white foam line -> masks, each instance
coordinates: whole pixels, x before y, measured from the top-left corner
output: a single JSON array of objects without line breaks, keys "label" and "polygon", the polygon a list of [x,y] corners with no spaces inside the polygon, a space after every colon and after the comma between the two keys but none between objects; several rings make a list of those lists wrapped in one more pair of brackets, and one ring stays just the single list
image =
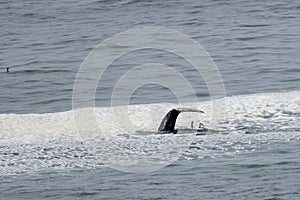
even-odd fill
[{"label": "white foam line", "polygon": [[[299,129],[300,103],[300,91],[293,92],[245,95],[240,96],[226,97],[226,119],[222,126],[228,130],[234,130],[243,128],[272,129],[280,130],[287,127],[292,128]],[[77,133],[76,124],[74,118],[73,111],[65,111],[67,112],[36,114],[0,114],[0,143],[7,143],[20,141],[27,143],[38,141],[49,141],[61,138],[77,139]],[[151,104],[123,106],[119,107],[120,112],[128,112],[130,120],[137,130],[146,131],[156,131],[162,118],[173,107],[184,106],[193,108],[198,105],[195,103],[189,103],[182,105],[178,105],[163,103],[161,104]],[[100,127],[103,132],[116,135],[122,133],[122,127],[115,123],[115,118],[111,112],[111,108],[105,107],[95,108],[95,114]],[[206,111],[204,115],[196,115],[192,113],[181,114],[178,119],[178,126],[185,127],[190,126],[190,122],[194,120],[195,122],[200,121],[209,126],[211,117],[211,103],[208,101],[204,102],[200,102],[198,109]],[[90,134],[88,133],[80,133],[83,134]]]}]

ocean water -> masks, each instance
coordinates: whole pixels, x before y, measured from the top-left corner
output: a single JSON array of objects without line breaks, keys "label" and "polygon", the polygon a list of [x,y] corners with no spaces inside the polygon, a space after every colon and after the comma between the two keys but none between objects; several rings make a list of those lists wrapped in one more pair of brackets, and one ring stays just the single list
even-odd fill
[{"label": "ocean water", "polygon": [[[207,0],[165,1],[161,2],[125,0],[115,1],[76,0],[64,1],[27,1],[0,1],[0,152],[0,199],[299,199],[300,193],[300,90],[300,36],[300,1],[211,1]],[[222,118],[215,127],[212,118],[216,115],[205,79],[198,76],[185,60],[162,50],[145,49],[129,53],[115,60],[104,74],[97,87],[95,94],[95,109],[83,108],[82,113],[88,122],[91,112],[101,127],[101,135],[86,123],[79,124],[72,109],[72,93],[77,72],[87,55],[102,41],[116,34],[137,27],[162,27],[180,32],[199,42],[212,58],[222,75],[226,96],[216,101],[226,102],[222,109]],[[111,98],[114,87],[123,76],[134,67],[146,63],[161,63],[172,67],[185,76],[196,91],[197,102],[178,102],[174,93],[161,85],[149,84],[136,88],[127,105],[121,104],[111,108]],[[201,121],[208,129],[218,129],[204,134],[194,134],[160,135],[154,134],[161,120],[169,109],[180,106],[197,108],[206,112],[200,115],[184,114],[179,116],[177,128],[189,127],[191,121]],[[112,109],[129,115],[118,115],[117,122]],[[78,125],[85,129],[78,134]],[[125,126],[128,119],[132,123],[130,127]],[[172,44],[181,42],[170,38]],[[6,72],[8,66],[11,72]]]}]

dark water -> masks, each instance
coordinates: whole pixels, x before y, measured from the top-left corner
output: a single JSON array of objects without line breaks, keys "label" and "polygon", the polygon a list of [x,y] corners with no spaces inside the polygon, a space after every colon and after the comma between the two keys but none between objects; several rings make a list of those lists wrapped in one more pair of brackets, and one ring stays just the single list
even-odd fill
[{"label": "dark water", "polygon": [[299,158],[299,153],[294,152],[299,148],[299,142],[297,143],[279,143],[275,146],[265,145],[255,152],[232,156],[227,156],[219,158],[206,158],[200,161],[179,161],[157,172],[149,174],[137,174],[125,173],[109,169],[110,168],[59,170],[46,170],[31,175],[3,176],[1,187],[1,199],[100,199],[213,199],[298,199],[299,195]]},{"label": "dark water", "polygon": [[[300,110],[300,57],[300,1],[295,1],[195,1],[138,1],[130,0],[118,1],[72,0],[64,2],[56,1],[0,1],[0,102],[0,199],[199,199],[298,199],[300,195],[300,154],[299,116]],[[74,80],[81,63],[91,50],[102,41],[118,33],[139,26],[158,26],[173,29],[189,36],[201,44],[214,60],[222,75],[226,91],[228,105],[227,112],[228,118],[224,125],[227,135],[221,136],[215,145],[204,147],[202,141],[197,141],[174,163],[158,171],[146,174],[127,173],[111,169],[105,166],[85,149],[76,137],[72,122],[72,92]],[[167,64],[190,76],[186,63],[181,59],[169,54],[165,54],[160,51],[141,51],[129,54],[115,61],[104,82],[99,84],[96,93],[96,105],[102,113],[104,106],[109,106],[113,87],[119,77],[133,66],[143,63],[155,62]],[[131,100],[131,104],[176,102],[172,93],[165,88],[155,85],[148,85],[137,90]],[[199,101],[204,101],[203,108],[208,108],[209,93],[203,80],[191,79],[196,90]],[[206,148],[211,152],[203,158],[200,154],[200,148]],[[137,113],[141,110],[148,111],[149,107],[142,105],[132,112]],[[102,120],[102,124],[110,124],[109,120]],[[10,67],[10,72],[6,73],[6,66]]]}]

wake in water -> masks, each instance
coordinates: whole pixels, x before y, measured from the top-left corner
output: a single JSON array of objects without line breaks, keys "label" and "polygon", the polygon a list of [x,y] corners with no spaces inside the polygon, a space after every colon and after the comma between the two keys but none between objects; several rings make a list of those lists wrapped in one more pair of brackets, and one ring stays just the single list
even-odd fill
[{"label": "wake in water", "polygon": [[[300,91],[281,93],[260,94],[226,97],[226,119],[219,123],[220,130],[214,133],[210,132],[202,135],[187,134],[183,131],[179,132],[176,136],[172,135],[150,134],[146,135],[130,130],[122,130],[122,127],[115,126],[115,119],[110,107],[94,108],[96,120],[101,128],[101,135],[91,131],[78,134],[74,118],[73,111],[39,114],[0,114],[0,174],[5,175],[26,172],[31,172],[45,168],[57,168],[62,169],[71,168],[92,168],[104,165],[119,165],[126,164],[133,167],[137,162],[158,163],[164,164],[168,161],[173,161],[181,155],[181,159],[200,159],[205,156],[216,157],[214,156],[232,155],[243,152],[254,151],[262,144],[278,142],[300,141],[299,125],[300,109]],[[161,120],[168,110],[179,105],[169,104],[148,104],[146,105],[132,105],[117,108],[129,112],[129,118],[137,131],[156,131]],[[185,104],[184,106],[202,110],[206,113],[199,116],[192,113],[183,114],[178,117],[177,128],[182,129],[189,127],[191,121],[200,121],[209,127],[211,116],[211,101]],[[167,152],[162,149],[160,145],[167,149]],[[86,116],[87,122],[90,116]]]}]

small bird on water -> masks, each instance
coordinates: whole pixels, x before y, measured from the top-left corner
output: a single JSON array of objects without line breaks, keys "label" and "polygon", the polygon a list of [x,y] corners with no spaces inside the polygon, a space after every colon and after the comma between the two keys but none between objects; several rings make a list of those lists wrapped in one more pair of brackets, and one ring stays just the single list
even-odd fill
[{"label": "small bird on water", "polygon": [[6,70],[6,72],[9,72],[9,69],[11,68],[7,67]]}]

